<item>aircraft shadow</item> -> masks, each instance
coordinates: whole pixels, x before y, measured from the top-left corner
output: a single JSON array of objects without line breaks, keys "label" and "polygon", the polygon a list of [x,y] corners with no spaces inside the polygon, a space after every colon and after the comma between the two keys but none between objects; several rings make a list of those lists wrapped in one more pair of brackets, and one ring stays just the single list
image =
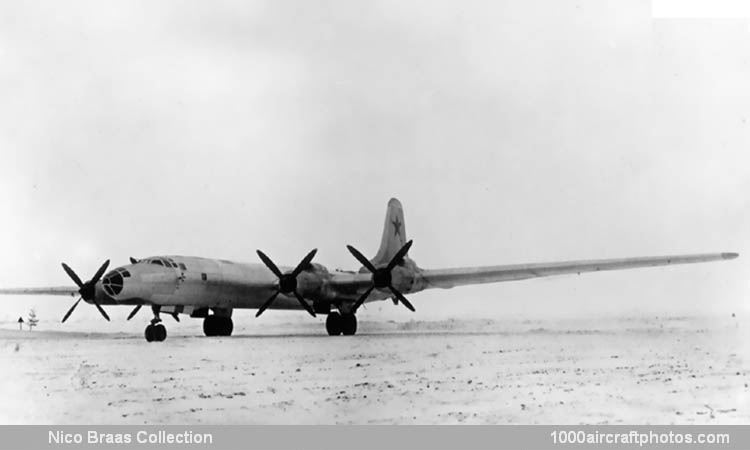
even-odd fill
[{"label": "aircraft shadow", "polygon": [[[364,337],[385,338],[410,337],[418,336],[427,337],[458,336],[476,336],[509,335],[518,334],[520,333],[497,331],[453,331],[446,330],[442,331],[410,331],[388,332],[368,332],[358,333],[353,336],[328,336],[327,334],[313,333],[296,333],[274,334],[234,334],[228,339],[267,339],[290,338],[312,338],[341,339],[355,339]],[[214,339],[216,337],[195,336],[199,338]]]}]

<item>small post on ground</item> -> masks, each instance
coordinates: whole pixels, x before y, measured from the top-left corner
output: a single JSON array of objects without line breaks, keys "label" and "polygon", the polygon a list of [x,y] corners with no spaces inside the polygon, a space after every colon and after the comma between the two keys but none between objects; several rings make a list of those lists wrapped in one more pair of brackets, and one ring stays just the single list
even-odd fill
[{"label": "small post on ground", "polygon": [[19,317],[17,323],[18,321],[19,326],[19,330],[23,331],[22,330],[22,326],[23,328],[24,321],[22,317]]}]

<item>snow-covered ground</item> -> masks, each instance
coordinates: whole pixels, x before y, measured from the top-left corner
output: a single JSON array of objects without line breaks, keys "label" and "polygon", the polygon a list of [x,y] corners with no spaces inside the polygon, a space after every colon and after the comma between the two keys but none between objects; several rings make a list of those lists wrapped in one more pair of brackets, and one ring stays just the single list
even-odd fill
[{"label": "snow-covered ground", "polygon": [[361,321],[357,337],[327,337],[320,323],[265,322],[237,323],[232,338],[203,338],[198,320],[169,323],[169,338],[164,343],[146,343],[139,324],[134,333],[49,330],[43,322],[35,331],[19,331],[13,322],[0,325],[0,424],[68,424],[91,423],[122,424],[335,424],[459,424],[576,424],[580,423],[721,424],[750,424],[750,322],[747,317],[650,317],[578,320],[467,320],[387,322]]}]

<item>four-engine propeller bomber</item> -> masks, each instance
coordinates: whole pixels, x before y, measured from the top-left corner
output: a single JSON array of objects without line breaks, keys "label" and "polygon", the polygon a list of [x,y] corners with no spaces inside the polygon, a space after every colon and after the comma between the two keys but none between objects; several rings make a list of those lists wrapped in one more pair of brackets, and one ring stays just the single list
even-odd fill
[{"label": "four-engine propeller bomber", "polygon": [[413,241],[406,241],[403,209],[398,199],[391,199],[388,204],[384,228],[379,251],[373,259],[369,259],[351,245],[346,247],[363,266],[357,271],[328,271],[323,265],[312,262],[318,249],[311,250],[295,268],[278,267],[263,251],[256,251],[263,264],[240,263],[224,260],[179,256],[160,256],[141,259],[130,258],[130,264],[115,269],[104,275],[110,260],[105,261],[90,280],[84,283],[66,263],[61,265],[78,288],[63,287],[0,289],[0,294],[21,295],[80,295],[63,318],[64,323],[82,300],[94,305],[106,320],[111,320],[101,305],[134,305],[126,320],[132,319],[144,305],[151,306],[153,317],[145,332],[146,341],[163,341],[168,335],[160,317],[162,313],[171,315],[179,322],[179,313],[202,319],[205,336],[230,336],[233,330],[232,311],[237,308],[257,309],[256,318],[268,309],[305,309],[310,315],[327,314],[326,329],[329,335],[354,335],[357,330],[356,313],[364,303],[391,298],[395,305],[400,303],[412,311],[416,309],[403,293],[412,294],[429,288],[451,288],[456,286],[507,281],[566,274],[715,261],[737,258],[738,253],[724,253],[612,259],[430,270],[420,268],[407,256]]}]

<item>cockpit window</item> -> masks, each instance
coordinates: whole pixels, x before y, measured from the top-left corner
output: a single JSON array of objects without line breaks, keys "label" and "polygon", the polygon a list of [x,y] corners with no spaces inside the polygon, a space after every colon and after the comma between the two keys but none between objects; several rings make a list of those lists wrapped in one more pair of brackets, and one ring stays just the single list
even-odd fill
[{"label": "cockpit window", "polygon": [[141,260],[140,262],[168,267],[171,268],[178,268],[178,264],[171,258],[158,257],[154,257],[149,259]]}]

